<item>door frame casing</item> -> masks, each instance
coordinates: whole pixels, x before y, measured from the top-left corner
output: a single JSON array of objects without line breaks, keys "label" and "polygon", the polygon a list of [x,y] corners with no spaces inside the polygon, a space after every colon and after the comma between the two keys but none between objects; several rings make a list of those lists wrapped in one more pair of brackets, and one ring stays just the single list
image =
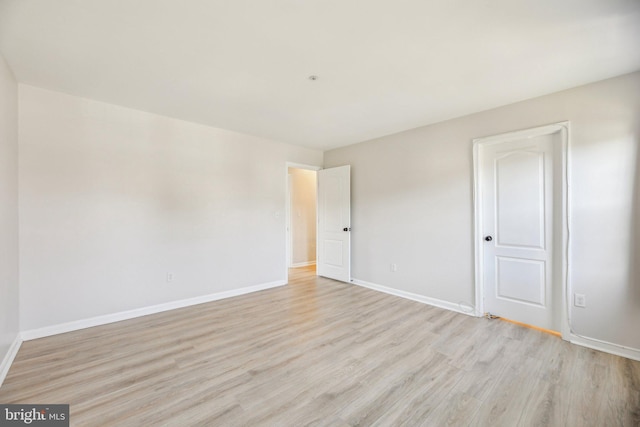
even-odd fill
[{"label": "door frame casing", "polygon": [[[552,286],[561,286],[561,292],[560,308],[555,307],[560,313],[560,332],[564,340],[570,340],[569,309],[570,294],[569,283],[569,216],[568,193],[569,189],[568,174],[569,169],[568,160],[568,155],[570,136],[570,121],[565,121],[556,123],[485,137],[473,139],[473,161],[474,173],[473,178],[474,228],[475,302],[475,314],[478,318],[484,315],[484,276],[483,265],[484,247],[483,242],[482,185],[480,170],[480,148],[485,146],[498,144],[514,140],[561,133],[561,143],[559,159],[561,163],[561,177],[554,177],[554,187],[559,184],[561,188],[561,221],[560,228],[554,227],[554,234],[561,231],[560,248],[554,248],[554,261],[561,263],[560,270],[560,283],[554,282]],[[554,219],[557,207],[554,205]],[[557,256],[558,251],[561,255]]]}]

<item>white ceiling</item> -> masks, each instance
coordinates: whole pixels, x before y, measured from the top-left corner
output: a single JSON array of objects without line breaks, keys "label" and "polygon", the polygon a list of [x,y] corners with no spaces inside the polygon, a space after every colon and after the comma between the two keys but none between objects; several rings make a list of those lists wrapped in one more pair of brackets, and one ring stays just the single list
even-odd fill
[{"label": "white ceiling", "polygon": [[[322,149],[346,145],[584,84],[640,69],[640,0],[188,0],[0,0],[0,49],[20,82],[84,97],[300,145]],[[309,75],[319,75],[318,81],[309,81]]]}]

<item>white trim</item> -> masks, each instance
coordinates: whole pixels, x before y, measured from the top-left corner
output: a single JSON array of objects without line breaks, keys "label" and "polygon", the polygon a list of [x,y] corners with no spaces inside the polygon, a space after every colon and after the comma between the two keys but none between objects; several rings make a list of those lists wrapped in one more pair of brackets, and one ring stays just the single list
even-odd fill
[{"label": "white trim", "polygon": [[486,137],[474,138],[472,141],[474,145],[479,144],[486,145],[484,144],[492,145],[510,141],[514,139],[523,139],[546,135],[553,134],[559,131],[566,130],[569,124],[569,120],[556,123],[534,127],[521,130],[513,131]]},{"label": "white trim", "polygon": [[[415,301],[448,310],[472,316],[475,315],[471,312],[465,311],[457,304],[446,301],[428,297],[364,281],[357,279],[352,279],[353,284],[373,290]],[[568,336],[568,341],[573,344],[627,358],[633,360],[640,361],[640,349],[632,348],[592,338],[581,336],[571,332]],[[563,334],[563,339],[566,339]]]},{"label": "white trim", "polygon": [[569,341],[574,344],[600,351],[612,354],[634,360],[640,361],[640,349],[628,347],[604,341],[577,335],[574,332],[570,333]]},{"label": "white trim", "polygon": [[462,309],[460,304],[450,302],[413,293],[392,288],[357,279],[352,279],[351,282],[356,285],[395,296],[433,306],[471,316],[475,313]]},{"label": "white trim", "polygon": [[482,277],[482,271],[481,260],[483,255],[482,248],[482,238],[481,234],[482,228],[482,212],[479,194],[479,190],[482,184],[480,179],[479,166],[479,142],[473,139],[473,192],[474,216],[474,247],[475,297],[475,316],[479,317],[483,316],[484,302],[483,298],[484,287]]},{"label": "white trim", "polygon": [[0,364],[0,386],[1,386],[8,373],[11,366],[18,352],[23,341],[19,332],[15,338],[8,350],[5,356]]},{"label": "white trim", "polygon": [[23,331],[21,335],[23,340],[27,341],[40,338],[107,324],[180,308],[196,305],[246,294],[282,286],[288,283],[283,280],[262,284],[206,295],[180,300],[165,303],[131,310],[89,318],[40,328]]},{"label": "white trim", "polygon": [[562,270],[560,312],[560,329],[563,339],[568,340],[571,329],[569,315],[566,309],[567,303],[567,294],[569,287],[569,203],[568,152],[570,133],[570,121],[564,121],[556,123],[492,136],[473,139],[473,165],[474,169],[473,178],[474,182],[473,191],[474,215],[474,245],[475,253],[474,257],[475,275],[475,315],[479,317],[484,314],[484,290],[482,264],[483,248],[482,226],[483,222],[481,201],[482,197],[481,191],[482,185],[480,173],[479,156],[480,146],[494,145],[515,139],[521,139],[564,132],[561,144],[560,160],[562,164],[562,180],[561,184],[562,190],[562,249]]},{"label": "white trim", "polygon": [[316,171],[323,169],[323,167],[319,166],[290,162],[286,162],[287,172],[289,168],[302,169]]},{"label": "white trim", "polygon": [[296,268],[309,266],[314,265],[316,265],[316,261],[306,261],[308,262],[303,262],[291,264],[291,268]]},{"label": "white trim", "polygon": [[292,178],[292,174],[288,173],[287,176],[287,182],[286,205],[285,209],[286,223],[286,262],[287,268],[290,268],[293,263],[293,241],[292,218],[292,187],[293,183]]},{"label": "white trim", "polygon": [[[352,279],[353,284],[373,290],[415,301],[440,308],[472,316],[475,315],[471,312],[465,311],[457,304],[404,291],[356,279]],[[573,344],[627,358],[633,360],[640,361],[640,349],[632,348],[592,338],[581,336],[571,332],[568,336],[568,341]],[[563,334],[563,339],[566,339]]]},{"label": "white trim", "polygon": [[562,239],[562,272],[563,288],[562,299],[563,309],[561,315],[561,332],[563,340],[570,340],[571,326],[571,319],[569,310],[564,307],[569,307],[571,283],[569,266],[570,266],[571,255],[570,236],[571,226],[570,203],[569,204],[571,186],[570,177],[570,160],[569,153],[571,141],[571,126],[569,121],[559,123],[565,127],[566,135],[562,142],[562,191],[563,214]]}]

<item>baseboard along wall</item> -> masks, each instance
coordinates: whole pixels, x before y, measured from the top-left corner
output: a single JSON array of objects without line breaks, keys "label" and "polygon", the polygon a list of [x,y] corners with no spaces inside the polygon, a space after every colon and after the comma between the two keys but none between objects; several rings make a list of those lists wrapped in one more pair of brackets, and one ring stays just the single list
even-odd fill
[{"label": "baseboard along wall", "polygon": [[[477,317],[473,310],[469,311],[466,307],[462,307],[461,304],[457,304],[446,301],[428,297],[421,295],[392,288],[357,279],[352,279],[351,282],[356,285],[377,291],[422,303],[467,315]],[[577,345],[623,357],[633,360],[640,361],[640,349],[631,348],[571,333],[569,337],[562,337],[571,343]]]},{"label": "baseboard along wall", "polygon": [[418,302],[437,307],[449,310],[463,314],[476,317],[472,307],[464,307],[459,304],[454,303],[413,293],[392,288],[357,279],[352,279],[351,282],[356,285],[381,292],[400,297]]},{"label": "baseboard along wall", "polygon": [[1,386],[8,373],[11,366],[18,352],[23,341],[20,333],[18,333],[10,346],[8,351],[0,364],[0,386]]},{"label": "baseboard along wall", "polygon": [[316,265],[316,261],[307,261],[309,262],[305,262],[295,263],[291,264],[290,268],[296,268],[305,267],[309,266]]},{"label": "baseboard along wall", "polygon": [[222,292],[195,297],[136,309],[79,320],[45,327],[23,331],[21,335],[23,340],[27,341],[59,334],[112,323],[157,313],[186,307],[242,295],[288,284],[286,280],[281,280]]},{"label": "baseboard along wall", "polygon": [[[22,342],[54,335],[117,322],[134,318],[214,301],[233,297],[286,285],[287,281],[283,280],[186,299],[105,315],[34,329],[23,331],[17,335],[7,353],[0,364],[0,386],[1,386],[17,354]],[[444,309],[475,317],[474,313],[461,305],[442,300],[392,288],[357,279],[351,279],[353,284],[377,291],[422,303]],[[574,334],[570,334],[569,340],[571,343],[635,360],[640,361],[640,349],[636,349],[622,346]]]}]

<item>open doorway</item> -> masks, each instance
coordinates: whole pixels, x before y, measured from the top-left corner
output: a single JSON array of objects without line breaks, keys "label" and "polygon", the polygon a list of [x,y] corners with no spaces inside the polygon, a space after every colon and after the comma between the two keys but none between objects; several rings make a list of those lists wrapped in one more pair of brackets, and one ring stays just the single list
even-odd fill
[{"label": "open doorway", "polygon": [[287,165],[287,267],[288,276],[291,269],[315,269],[317,253],[317,168],[298,165]]}]

